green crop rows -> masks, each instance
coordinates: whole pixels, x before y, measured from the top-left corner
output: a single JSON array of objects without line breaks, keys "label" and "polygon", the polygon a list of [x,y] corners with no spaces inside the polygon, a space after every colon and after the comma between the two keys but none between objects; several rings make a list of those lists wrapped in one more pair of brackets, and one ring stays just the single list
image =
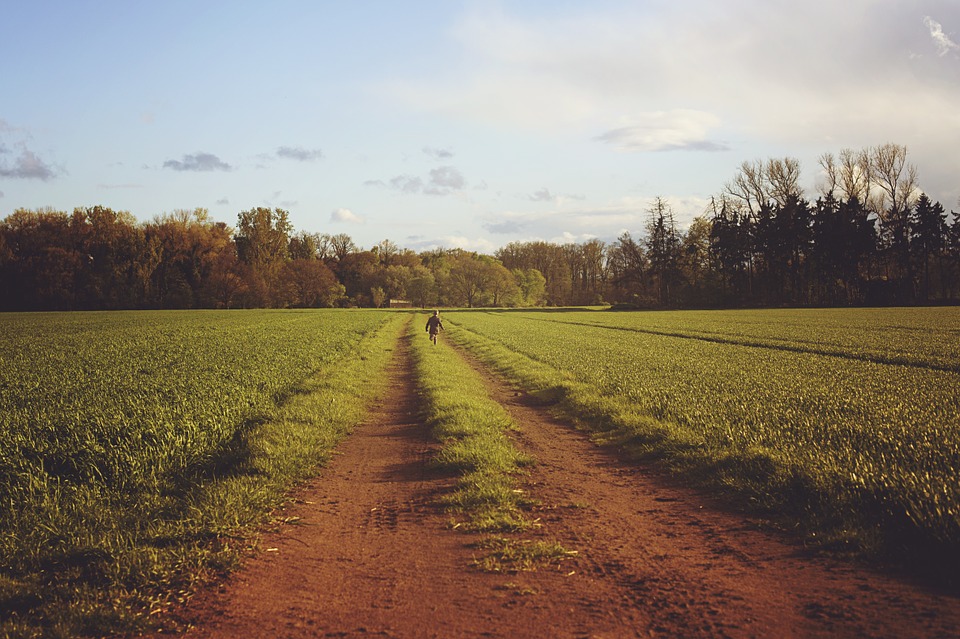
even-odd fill
[{"label": "green crop rows", "polygon": [[512,374],[531,383],[534,368],[541,382],[567,385],[568,411],[592,427],[623,430],[650,455],[661,457],[678,468],[694,466],[715,484],[727,485],[775,508],[796,507],[804,518],[832,518],[834,540],[847,534],[846,528],[858,527],[859,542],[893,544],[930,545],[955,551],[960,547],[960,341],[960,308],[936,309],[780,310],[768,311],[644,313],[565,312],[467,312],[447,316],[448,323],[465,330],[450,333],[500,366],[513,357]]},{"label": "green crop rows", "polygon": [[[287,441],[319,449],[362,410],[363,389],[342,390],[360,380],[350,363],[368,359],[362,341],[374,338],[395,314],[372,311],[309,311],[232,311],[146,312],[0,315],[0,608],[31,610],[50,617],[45,600],[81,598],[75,588],[141,589],[174,578],[158,571],[181,571],[174,564],[203,564],[204,544],[232,534],[250,500],[262,499],[263,484],[285,480],[272,475],[293,476],[291,465],[314,463],[324,451],[259,452],[271,449],[282,451]],[[302,410],[302,416],[285,416],[277,411],[308,391],[321,397],[324,406]],[[279,416],[291,425],[273,426],[251,439],[251,433]],[[231,487],[204,492],[201,488],[237,475]],[[116,619],[92,628],[91,633],[117,627]],[[77,633],[76,621],[66,620],[64,634]],[[80,618],[97,617],[98,603]],[[199,551],[176,550],[199,543]],[[335,402],[353,404],[340,410]],[[284,457],[278,465],[269,455]],[[58,634],[48,626],[43,634]]]}]

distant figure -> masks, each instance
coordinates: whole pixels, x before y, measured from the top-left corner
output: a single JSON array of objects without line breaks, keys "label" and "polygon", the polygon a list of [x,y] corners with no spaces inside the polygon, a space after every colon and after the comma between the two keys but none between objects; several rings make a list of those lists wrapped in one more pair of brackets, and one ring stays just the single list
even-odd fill
[{"label": "distant figure", "polygon": [[434,311],[432,316],[427,321],[425,330],[429,333],[429,337],[435,346],[437,342],[437,337],[439,332],[444,329],[439,315],[439,311]]}]

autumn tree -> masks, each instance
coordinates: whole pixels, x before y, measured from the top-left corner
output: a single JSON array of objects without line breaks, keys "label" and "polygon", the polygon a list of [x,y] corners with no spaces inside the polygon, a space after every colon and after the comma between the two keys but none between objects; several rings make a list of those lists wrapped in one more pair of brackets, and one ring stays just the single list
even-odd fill
[{"label": "autumn tree", "polygon": [[239,213],[235,239],[239,259],[249,267],[248,275],[251,279],[249,300],[257,305],[282,306],[289,302],[289,289],[281,277],[284,272],[284,266],[290,258],[290,235],[293,231],[288,212],[280,208],[270,209],[263,206]]}]

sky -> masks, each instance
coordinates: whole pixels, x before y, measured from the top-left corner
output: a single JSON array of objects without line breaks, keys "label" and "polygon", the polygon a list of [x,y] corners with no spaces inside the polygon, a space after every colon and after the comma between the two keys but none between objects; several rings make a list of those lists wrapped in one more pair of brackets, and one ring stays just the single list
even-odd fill
[{"label": "sky", "polygon": [[906,146],[923,191],[949,211],[960,209],[960,0],[505,0],[163,1],[32,0],[4,3],[0,44],[0,219],[20,208],[63,210],[98,205],[131,212],[141,222],[182,209],[207,208],[212,218],[235,226],[239,212],[262,206],[286,209],[297,232],[346,233],[366,249],[386,238],[409,249],[460,248],[489,253],[513,241],[578,242],[643,234],[654,197],[666,200],[681,227],[702,213],[744,162],[791,156],[800,160],[805,194],[815,200],[822,179],[818,156],[894,142]]}]

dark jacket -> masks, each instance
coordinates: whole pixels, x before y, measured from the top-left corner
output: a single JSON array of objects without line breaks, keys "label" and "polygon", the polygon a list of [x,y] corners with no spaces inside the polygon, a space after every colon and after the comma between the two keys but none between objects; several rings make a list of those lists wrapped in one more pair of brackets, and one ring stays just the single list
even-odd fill
[{"label": "dark jacket", "polygon": [[443,329],[443,326],[439,316],[431,316],[427,321],[425,330],[431,333],[436,333]]}]

